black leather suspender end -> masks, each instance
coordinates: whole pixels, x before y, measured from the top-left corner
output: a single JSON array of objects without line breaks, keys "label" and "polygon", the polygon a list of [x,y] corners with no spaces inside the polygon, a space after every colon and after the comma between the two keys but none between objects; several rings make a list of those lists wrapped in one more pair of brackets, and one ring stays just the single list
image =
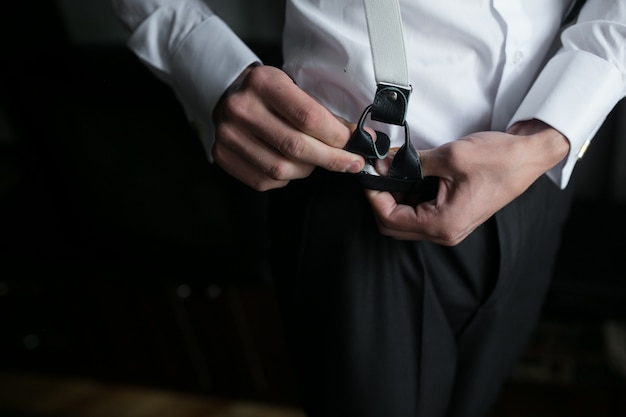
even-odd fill
[{"label": "black leather suspender end", "polygon": [[405,134],[404,144],[394,154],[388,176],[381,176],[369,173],[373,170],[365,170],[357,174],[349,174],[355,176],[360,184],[366,188],[393,192],[418,193],[423,194],[423,201],[435,198],[437,189],[437,182],[435,178],[428,178],[427,182],[423,177],[419,155],[411,142],[409,129],[406,118],[411,91],[411,87],[404,87],[386,83],[378,83],[373,103],[367,106],[361,116],[356,129],[345,147],[348,151],[359,154],[366,159],[366,163],[373,166],[378,159],[383,159],[387,157],[390,149],[390,138],[384,132],[376,131],[376,140],[364,129],[368,114],[373,120],[389,124],[404,126]]},{"label": "black leather suspender end", "polygon": [[385,83],[378,83],[377,89],[372,107],[371,118],[373,120],[401,126],[405,124],[409,100],[412,89],[410,86],[406,87]]},{"label": "black leather suspender end", "polygon": [[[390,146],[390,139],[385,133],[375,130],[377,139],[375,141],[372,137],[364,128],[365,123],[369,114],[372,120],[406,127],[406,117],[410,95],[412,90],[411,86],[405,87],[387,83],[378,83],[376,93],[372,104],[366,107],[360,118],[357,128],[349,141],[345,147],[348,151],[359,154],[368,160],[373,163],[377,159],[383,159],[387,157]],[[408,128],[405,128],[405,143],[409,137]]]}]

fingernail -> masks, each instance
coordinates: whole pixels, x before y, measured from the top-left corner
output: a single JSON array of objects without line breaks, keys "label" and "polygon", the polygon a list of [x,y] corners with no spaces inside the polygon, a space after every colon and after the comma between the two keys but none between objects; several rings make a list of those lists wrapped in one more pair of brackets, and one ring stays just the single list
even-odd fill
[{"label": "fingernail", "polygon": [[356,161],[352,162],[351,162],[346,169],[346,172],[351,173],[356,173],[360,172],[362,168],[361,169],[362,164],[360,162]]}]

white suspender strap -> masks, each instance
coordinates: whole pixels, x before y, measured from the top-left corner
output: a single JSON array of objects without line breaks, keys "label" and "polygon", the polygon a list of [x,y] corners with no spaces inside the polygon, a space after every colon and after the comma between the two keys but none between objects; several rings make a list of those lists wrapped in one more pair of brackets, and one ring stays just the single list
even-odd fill
[{"label": "white suspender strap", "polygon": [[370,42],[376,80],[377,84],[383,83],[395,85],[409,89],[408,73],[401,18],[398,0],[364,0]]}]

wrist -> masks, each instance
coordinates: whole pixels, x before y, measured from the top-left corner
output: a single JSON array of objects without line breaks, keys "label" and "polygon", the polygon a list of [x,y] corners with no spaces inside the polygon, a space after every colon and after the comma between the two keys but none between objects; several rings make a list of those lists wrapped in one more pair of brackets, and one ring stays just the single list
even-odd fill
[{"label": "wrist", "polygon": [[570,150],[570,144],[568,139],[560,132],[549,125],[537,119],[522,121],[516,123],[507,130],[507,133],[523,138],[529,150],[531,156],[538,165],[542,172],[546,172],[555,166],[567,156]]}]

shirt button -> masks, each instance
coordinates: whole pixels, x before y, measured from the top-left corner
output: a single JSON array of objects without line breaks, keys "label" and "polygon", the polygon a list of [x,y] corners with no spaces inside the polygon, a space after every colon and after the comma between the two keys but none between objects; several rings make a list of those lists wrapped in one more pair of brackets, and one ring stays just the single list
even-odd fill
[{"label": "shirt button", "polygon": [[523,58],[523,53],[519,50],[515,52],[513,56],[513,64],[519,64]]}]

